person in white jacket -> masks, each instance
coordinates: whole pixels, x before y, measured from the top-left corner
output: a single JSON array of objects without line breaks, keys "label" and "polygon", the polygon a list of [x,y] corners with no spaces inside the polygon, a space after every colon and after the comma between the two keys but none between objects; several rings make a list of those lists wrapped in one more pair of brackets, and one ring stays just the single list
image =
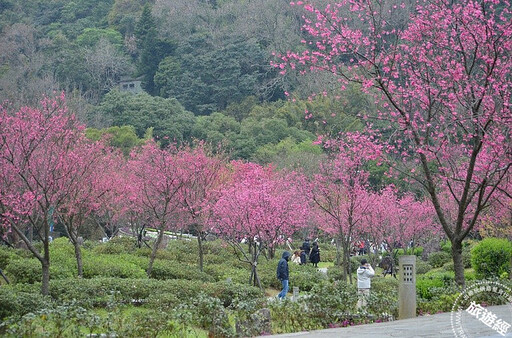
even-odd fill
[{"label": "person in white jacket", "polygon": [[371,283],[371,279],[375,274],[373,269],[366,259],[361,259],[361,266],[357,270],[357,278],[358,296],[357,309],[367,306],[367,299],[370,294]]}]

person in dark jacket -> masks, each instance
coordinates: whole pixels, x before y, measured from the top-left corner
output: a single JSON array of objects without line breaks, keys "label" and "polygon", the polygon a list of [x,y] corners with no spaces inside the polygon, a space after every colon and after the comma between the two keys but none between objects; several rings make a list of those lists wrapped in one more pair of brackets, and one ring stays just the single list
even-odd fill
[{"label": "person in dark jacket", "polygon": [[311,248],[310,245],[310,240],[307,238],[306,238],[302,245],[301,249],[305,251],[306,257],[306,259],[310,259],[309,258]]},{"label": "person in dark jacket", "polygon": [[300,265],[305,265],[307,262],[307,258],[306,254],[304,250],[301,250],[300,253]]},{"label": "person in dark jacket", "polygon": [[310,255],[310,261],[313,265],[314,267],[318,267],[318,263],[320,262],[320,251],[317,242],[313,242],[313,243]]},{"label": "person in dark jacket", "polygon": [[282,257],[279,261],[277,267],[277,278],[281,281],[282,285],[282,289],[278,296],[279,299],[285,299],[289,288],[289,271],[288,262],[291,256],[289,252],[288,251],[284,251],[282,255]]}]

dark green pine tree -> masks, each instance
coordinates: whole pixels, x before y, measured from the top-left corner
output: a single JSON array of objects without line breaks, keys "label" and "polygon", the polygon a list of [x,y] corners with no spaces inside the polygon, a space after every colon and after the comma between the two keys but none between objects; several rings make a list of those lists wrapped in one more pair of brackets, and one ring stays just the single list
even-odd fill
[{"label": "dark green pine tree", "polygon": [[154,76],[157,70],[160,59],[154,55],[158,43],[157,36],[157,31],[155,21],[152,15],[150,5],[146,4],[144,7],[140,18],[136,25],[135,34],[137,40],[137,44],[139,52],[139,59],[137,65],[138,76],[142,76],[142,86],[149,94],[154,95],[155,88],[154,83]]}]

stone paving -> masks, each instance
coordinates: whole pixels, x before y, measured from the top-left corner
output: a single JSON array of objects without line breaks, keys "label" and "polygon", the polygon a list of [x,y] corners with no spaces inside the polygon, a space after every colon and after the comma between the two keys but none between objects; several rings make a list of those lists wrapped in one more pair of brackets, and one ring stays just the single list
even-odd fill
[{"label": "stone paving", "polygon": [[[480,320],[468,314],[462,317],[462,325],[463,335],[455,335],[452,326],[451,313],[437,314],[389,322],[361,325],[344,328],[338,328],[296,333],[267,336],[265,337],[301,337],[324,338],[345,337],[368,338],[387,338],[392,337],[409,338],[440,337],[444,338],[463,337],[484,337],[489,338],[508,337],[512,337],[512,326],[506,330],[502,329],[505,335],[500,334],[497,330],[487,326]],[[493,313],[497,318],[509,324],[512,324],[512,305],[490,306],[486,309]],[[461,329],[456,324],[454,329]]]}]

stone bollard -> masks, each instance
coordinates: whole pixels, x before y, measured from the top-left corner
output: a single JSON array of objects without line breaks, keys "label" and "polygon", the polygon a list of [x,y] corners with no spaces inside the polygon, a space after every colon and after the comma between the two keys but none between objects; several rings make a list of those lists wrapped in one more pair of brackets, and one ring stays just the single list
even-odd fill
[{"label": "stone bollard", "polygon": [[299,287],[295,286],[293,288],[293,292],[292,301],[296,301],[298,299],[299,295]]},{"label": "stone bollard", "polygon": [[416,255],[406,255],[399,258],[399,272],[400,277],[399,282],[399,319],[413,318],[416,317]]}]

